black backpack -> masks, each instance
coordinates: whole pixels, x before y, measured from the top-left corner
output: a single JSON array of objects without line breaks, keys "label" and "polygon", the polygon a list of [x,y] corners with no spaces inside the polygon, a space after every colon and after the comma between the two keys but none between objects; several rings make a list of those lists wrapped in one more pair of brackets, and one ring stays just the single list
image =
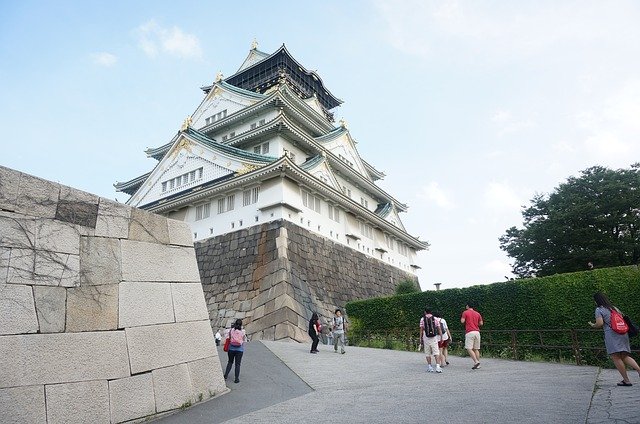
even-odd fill
[{"label": "black backpack", "polygon": [[435,322],[433,315],[429,316],[431,317],[423,316],[424,324],[424,333],[425,337],[427,337],[431,338],[436,336],[437,332]]}]

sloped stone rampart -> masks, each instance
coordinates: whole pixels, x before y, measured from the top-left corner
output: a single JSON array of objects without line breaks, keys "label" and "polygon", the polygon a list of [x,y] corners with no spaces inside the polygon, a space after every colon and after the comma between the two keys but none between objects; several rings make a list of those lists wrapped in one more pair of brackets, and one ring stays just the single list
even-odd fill
[{"label": "sloped stone rampart", "polygon": [[235,319],[241,318],[248,334],[257,339],[307,341],[308,320],[313,312],[317,312],[326,322],[331,318],[336,307],[342,308],[349,301],[393,294],[396,286],[400,281],[407,280],[418,281],[416,276],[345,246],[308,231],[288,221],[279,220],[209,239],[195,244],[197,259],[212,328],[229,327]]},{"label": "sloped stone rampart", "polygon": [[140,419],[206,399],[227,391],[209,322],[189,228],[185,223],[174,221],[0,166],[0,359],[0,421],[10,423],[120,422]]}]

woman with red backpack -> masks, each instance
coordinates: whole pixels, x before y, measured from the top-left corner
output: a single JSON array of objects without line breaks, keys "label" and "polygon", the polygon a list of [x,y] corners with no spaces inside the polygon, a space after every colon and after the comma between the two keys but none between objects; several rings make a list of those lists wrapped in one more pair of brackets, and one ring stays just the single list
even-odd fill
[{"label": "woman with red backpack", "polygon": [[591,322],[587,323],[593,328],[604,328],[604,339],[607,352],[610,355],[613,362],[623,379],[621,382],[617,383],[618,386],[632,386],[628,376],[626,366],[628,365],[637,371],[640,377],[640,367],[634,359],[630,355],[631,352],[628,331],[624,331],[624,325],[619,321],[623,319],[620,312],[608,299],[603,293],[597,292],[593,297],[597,307],[595,311],[595,323]]},{"label": "woman with red backpack", "polygon": [[244,329],[242,329],[242,319],[237,319],[234,323],[231,329],[227,330],[226,337],[229,338],[228,357],[228,361],[224,375],[225,380],[226,380],[235,361],[235,383],[240,383],[239,377],[241,364],[244,348],[244,343],[246,340],[246,334]]}]

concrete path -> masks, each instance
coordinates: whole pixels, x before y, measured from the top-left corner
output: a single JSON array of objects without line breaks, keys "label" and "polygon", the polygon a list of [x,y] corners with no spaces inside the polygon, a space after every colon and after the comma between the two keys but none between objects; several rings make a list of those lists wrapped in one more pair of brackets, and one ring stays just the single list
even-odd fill
[{"label": "concrete path", "polygon": [[[315,356],[308,353],[309,345],[266,341],[248,343],[239,384],[228,383],[231,393],[163,419],[161,423],[293,423],[312,422],[385,423],[461,423],[465,422],[488,423],[640,423],[640,381],[633,372],[634,387],[617,387],[616,382],[620,380],[615,370],[603,370],[593,367],[483,359],[481,369],[472,371],[470,358],[450,357],[450,364],[442,374],[427,373],[423,353],[349,347],[346,355],[334,354],[330,347],[320,345],[321,352]],[[265,366],[256,364],[252,368],[251,361],[264,362]]]}]

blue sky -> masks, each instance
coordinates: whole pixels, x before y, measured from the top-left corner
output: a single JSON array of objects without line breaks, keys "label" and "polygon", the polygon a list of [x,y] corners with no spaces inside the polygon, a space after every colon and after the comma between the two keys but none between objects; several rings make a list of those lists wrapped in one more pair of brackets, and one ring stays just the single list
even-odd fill
[{"label": "blue sky", "polygon": [[111,185],[149,171],[154,164],[142,151],[167,143],[203,98],[199,87],[213,82],[218,71],[228,76],[235,72],[247,54],[254,37],[262,51],[273,52],[283,43],[302,64],[319,73],[328,89],[346,103],[334,110],[336,119],[345,118],[362,157],[388,175],[380,185],[411,207],[402,217],[408,231],[431,243],[431,250],[419,254],[421,285],[430,290],[437,281],[445,288],[502,281],[510,275],[510,261],[498,248],[498,238],[508,227],[521,224],[520,210],[536,192],[548,192],[568,177],[594,164],[618,168],[640,161],[640,9],[640,3],[631,1],[395,1],[251,2],[135,1],[0,1],[0,122],[4,131],[0,164],[110,198],[127,199]]}]

